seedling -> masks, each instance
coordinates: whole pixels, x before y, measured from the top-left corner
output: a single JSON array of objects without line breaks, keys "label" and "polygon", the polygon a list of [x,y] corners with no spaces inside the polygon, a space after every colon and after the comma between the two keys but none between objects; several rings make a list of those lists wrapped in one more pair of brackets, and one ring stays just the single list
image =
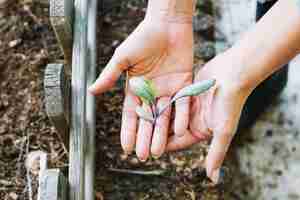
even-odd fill
[{"label": "seedling", "polygon": [[144,103],[150,107],[151,112],[147,111],[141,106],[136,107],[136,112],[139,117],[154,124],[159,116],[162,115],[165,110],[179,99],[190,96],[197,96],[207,91],[215,85],[216,81],[215,79],[211,79],[198,82],[188,86],[184,88],[179,91],[174,95],[169,103],[159,110],[157,109],[156,102],[158,97],[156,88],[152,81],[148,80],[143,77],[135,77],[130,80],[129,85],[134,94],[138,96],[142,101]]}]

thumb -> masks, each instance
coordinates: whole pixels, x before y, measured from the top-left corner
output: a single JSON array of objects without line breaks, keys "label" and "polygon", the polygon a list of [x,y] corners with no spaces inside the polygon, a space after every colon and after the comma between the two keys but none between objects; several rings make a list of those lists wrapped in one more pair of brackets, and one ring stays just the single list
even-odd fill
[{"label": "thumb", "polygon": [[218,132],[215,132],[212,141],[206,160],[206,167],[207,175],[213,182],[217,184],[222,178],[222,172],[220,171],[221,167],[234,135],[234,132],[232,131],[227,132],[223,130],[222,130]]},{"label": "thumb", "polygon": [[121,75],[123,71],[127,69],[128,67],[128,63],[125,59],[121,59],[116,52],[109,62],[93,85],[91,85],[88,89],[88,91],[95,95],[97,95],[105,92],[113,87]]}]

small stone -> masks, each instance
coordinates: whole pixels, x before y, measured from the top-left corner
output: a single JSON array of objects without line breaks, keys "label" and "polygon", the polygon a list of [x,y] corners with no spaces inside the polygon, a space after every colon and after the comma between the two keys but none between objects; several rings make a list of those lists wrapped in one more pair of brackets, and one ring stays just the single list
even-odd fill
[{"label": "small stone", "polygon": [[129,163],[133,165],[135,165],[139,164],[139,160],[138,159],[134,157],[135,158],[130,159]]},{"label": "small stone", "polygon": [[120,157],[120,159],[123,161],[127,160],[128,156],[128,155],[124,153],[125,154],[121,154]]},{"label": "small stone", "polygon": [[0,134],[2,134],[6,132],[6,126],[2,124],[1,126],[0,124]]},{"label": "small stone", "polygon": [[16,46],[22,42],[22,40],[21,39],[17,39],[9,42],[9,47],[12,48],[16,47]]},{"label": "small stone", "polygon": [[173,161],[172,159],[172,163],[179,167],[183,167],[185,165],[185,161],[183,160],[181,160],[177,158],[176,157]]},{"label": "small stone", "polygon": [[112,45],[113,47],[117,47],[120,43],[118,40],[114,40],[116,41],[113,41]]},{"label": "small stone", "polygon": [[9,197],[13,200],[17,200],[18,199],[18,195],[14,192],[10,192]]},{"label": "small stone", "polygon": [[5,180],[0,180],[0,184],[5,186],[9,186],[13,185],[13,183],[9,181]]},{"label": "small stone", "polygon": [[162,169],[167,169],[168,168],[168,164],[166,162],[162,162],[161,161],[160,166]]},{"label": "small stone", "polygon": [[30,152],[27,156],[25,164],[27,169],[34,175],[38,175],[38,174],[40,170],[40,162],[41,158],[44,158],[45,153],[41,151],[32,151],[34,152]]},{"label": "small stone", "polygon": [[106,155],[108,158],[113,159],[114,159],[115,155],[113,153],[109,152],[107,152]]}]

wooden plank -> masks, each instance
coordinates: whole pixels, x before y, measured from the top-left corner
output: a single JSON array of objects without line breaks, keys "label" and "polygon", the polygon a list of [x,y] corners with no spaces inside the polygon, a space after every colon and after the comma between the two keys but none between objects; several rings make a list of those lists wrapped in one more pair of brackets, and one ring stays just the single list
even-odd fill
[{"label": "wooden plank", "polygon": [[44,175],[43,173],[47,170],[48,166],[47,154],[45,153],[40,156],[40,163],[39,161],[40,166],[39,175],[39,182],[38,195],[37,199],[39,200],[43,200],[43,197],[45,196],[45,192],[47,191],[44,191],[46,187],[43,186],[46,184],[43,184],[44,180],[43,175]]},{"label": "wooden plank", "polygon": [[44,79],[45,103],[46,111],[48,116],[53,124],[57,130],[61,139],[68,148],[69,142],[69,109],[70,87],[70,81],[65,74],[64,69],[64,64],[49,64],[46,68]]},{"label": "wooden plank", "polygon": [[71,74],[72,53],[73,37],[73,12],[74,8],[73,4],[73,0],[50,0],[50,17],[51,23],[53,27],[57,37],[60,43],[60,46],[64,54],[67,66],[66,69],[66,73]]},{"label": "wooden plank", "polygon": [[70,200],[84,200],[84,183],[85,179],[84,175],[85,169],[85,140],[87,136],[86,113],[86,102],[87,80],[87,59],[88,55],[87,44],[88,16],[88,0],[75,0],[74,5],[75,9],[74,34],[73,52],[72,67],[72,82],[71,86],[72,90],[72,98],[70,139],[69,168]]},{"label": "wooden plank", "polygon": [[64,176],[60,171],[59,169],[53,169],[49,170],[44,170],[41,174],[39,178],[39,183],[38,200],[67,200],[68,188],[67,180]]},{"label": "wooden plank", "polygon": [[[87,131],[86,146],[85,169],[85,200],[95,200],[94,186],[94,182],[95,160],[95,115],[96,110],[95,101],[95,97],[87,92],[86,112],[87,120]],[[98,24],[97,21],[97,4],[98,0],[90,0],[88,10],[89,15],[88,20],[88,60],[87,85],[91,85],[95,81],[96,77],[96,69],[97,61],[96,63],[97,51],[96,45],[97,43],[96,32],[96,28]]]}]

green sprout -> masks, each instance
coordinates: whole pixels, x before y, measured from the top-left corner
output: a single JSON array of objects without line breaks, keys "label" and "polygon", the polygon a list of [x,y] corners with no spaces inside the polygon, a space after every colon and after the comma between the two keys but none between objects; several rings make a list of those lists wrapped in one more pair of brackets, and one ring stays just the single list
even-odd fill
[{"label": "green sprout", "polygon": [[201,81],[185,87],[179,91],[172,97],[171,101],[160,110],[157,109],[156,105],[156,101],[158,97],[155,87],[152,81],[147,80],[143,77],[135,77],[129,80],[130,87],[134,94],[141,98],[142,102],[150,106],[151,110],[151,114],[139,105],[136,109],[136,112],[139,117],[154,124],[155,124],[157,118],[170,106],[178,100],[185,97],[192,96],[197,96],[207,91],[211,88],[216,84],[216,80],[212,79]]},{"label": "green sprout", "polygon": [[152,105],[155,103],[156,97],[156,91],[152,82],[152,81],[144,79],[145,78],[139,77],[135,77],[131,79],[130,79],[129,83],[132,91],[133,91],[133,93],[142,99],[142,101],[148,105]]}]

